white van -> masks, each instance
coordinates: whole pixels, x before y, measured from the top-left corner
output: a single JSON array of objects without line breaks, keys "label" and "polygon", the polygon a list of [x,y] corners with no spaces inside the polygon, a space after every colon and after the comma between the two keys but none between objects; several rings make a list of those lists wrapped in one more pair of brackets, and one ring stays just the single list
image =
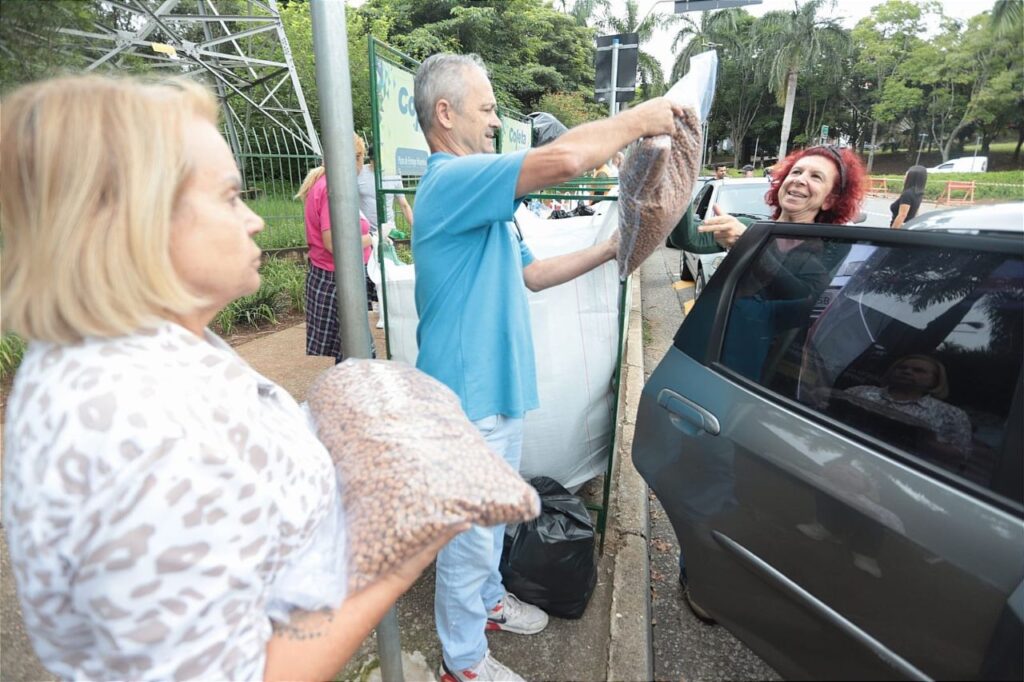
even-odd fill
[{"label": "white van", "polygon": [[983,172],[987,171],[987,164],[988,160],[986,156],[972,156],[952,159],[932,168],[927,169],[929,173],[964,172]]}]

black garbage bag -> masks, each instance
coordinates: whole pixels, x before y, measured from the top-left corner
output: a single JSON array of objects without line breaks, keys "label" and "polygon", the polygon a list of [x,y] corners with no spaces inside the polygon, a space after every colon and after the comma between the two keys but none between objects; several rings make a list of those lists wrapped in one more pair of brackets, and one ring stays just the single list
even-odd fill
[{"label": "black garbage bag", "polygon": [[539,147],[552,141],[568,130],[567,127],[563,124],[553,115],[545,112],[534,112],[526,116],[532,121],[533,128],[532,143],[532,147]]},{"label": "black garbage bag", "polygon": [[583,615],[596,583],[595,533],[593,523],[582,499],[570,493],[554,480],[547,477],[535,477],[530,482],[540,495],[542,508],[540,515],[535,520],[507,526],[500,568],[505,588],[526,602],[538,606],[554,617],[577,619]]}]

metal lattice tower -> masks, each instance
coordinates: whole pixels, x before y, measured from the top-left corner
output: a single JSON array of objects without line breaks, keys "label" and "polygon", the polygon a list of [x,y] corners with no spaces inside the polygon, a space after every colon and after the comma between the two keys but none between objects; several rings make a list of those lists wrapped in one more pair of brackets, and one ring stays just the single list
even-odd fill
[{"label": "metal lattice tower", "polygon": [[102,0],[101,5],[107,12],[107,20],[94,22],[93,30],[61,29],[77,50],[92,59],[85,70],[131,68],[131,60],[144,60],[149,67],[203,77],[215,87],[224,112],[225,131],[237,158],[242,153],[237,132],[257,123],[279,130],[299,147],[319,156],[322,152],[297,75],[289,44],[275,0]]}]

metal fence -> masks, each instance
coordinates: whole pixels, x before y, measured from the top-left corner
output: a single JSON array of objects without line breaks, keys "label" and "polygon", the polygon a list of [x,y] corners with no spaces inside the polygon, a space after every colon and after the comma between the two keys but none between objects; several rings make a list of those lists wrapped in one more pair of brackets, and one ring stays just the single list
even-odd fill
[{"label": "metal fence", "polygon": [[308,171],[322,164],[322,158],[312,153],[294,139],[275,128],[244,128],[238,134],[236,149],[237,161],[242,174],[245,198],[250,207],[265,220],[265,230],[257,237],[257,241],[264,250],[305,246],[303,211],[303,202],[293,199]]}]

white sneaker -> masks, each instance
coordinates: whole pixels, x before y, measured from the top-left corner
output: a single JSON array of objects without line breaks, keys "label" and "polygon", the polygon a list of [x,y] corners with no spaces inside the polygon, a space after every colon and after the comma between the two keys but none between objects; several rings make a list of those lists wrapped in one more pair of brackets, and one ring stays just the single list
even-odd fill
[{"label": "white sneaker", "polygon": [[522,602],[513,593],[506,592],[504,597],[488,614],[488,618],[485,629],[491,631],[505,631],[520,634],[535,634],[541,632],[546,626],[548,622],[548,615],[538,607]]},{"label": "white sneaker", "polygon": [[441,682],[525,682],[524,678],[518,675],[492,657],[489,650],[484,659],[471,668],[461,671],[451,671],[443,660],[439,671],[439,678]]}]

